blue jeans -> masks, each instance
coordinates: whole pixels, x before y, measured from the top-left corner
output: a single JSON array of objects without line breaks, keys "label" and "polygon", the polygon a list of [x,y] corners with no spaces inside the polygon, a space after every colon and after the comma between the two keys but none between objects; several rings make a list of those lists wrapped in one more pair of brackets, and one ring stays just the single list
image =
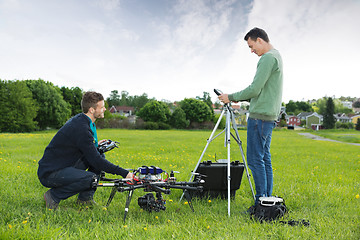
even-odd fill
[{"label": "blue jeans", "polygon": [[85,170],[89,167],[80,159],[73,167],[69,167],[53,172],[47,176],[38,180],[46,187],[51,188],[50,191],[53,199],[58,203],[62,200],[64,200],[74,195],[79,193],[78,198],[79,200],[86,201],[93,199],[93,196],[96,190],[97,189],[92,187],[92,183],[97,175],[97,172],[90,169],[87,171]]},{"label": "blue jeans", "polygon": [[259,197],[266,197],[272,195],[273,183],[273,173],[271,161],[270,147],[272,132],[275,126],[275,122],[249,118],[247,126],[247,161],[248,165],[252,172],[253,177],[255,184],[256,196],[255,205],[259,203]]}]

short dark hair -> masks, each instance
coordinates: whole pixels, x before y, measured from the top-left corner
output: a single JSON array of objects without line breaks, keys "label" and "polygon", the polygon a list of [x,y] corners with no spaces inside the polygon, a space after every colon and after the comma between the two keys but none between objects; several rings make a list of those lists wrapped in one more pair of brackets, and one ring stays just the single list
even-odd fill
[{"label": "short dark hair", "polygon": [[83,113],[87,113],[89,111],[90,107],[93,107],[94,109],[97,107],[97,103],[102,100],[104,100],[103,95],[99,93],[91,91],[87,92],[85,92],[83,96],[81,101],[81,105]]},{"label": "short dark hair", "polygon": [[260,38],[267,42],[269,42],[269,39],[267,33],[262,29],[256,27],[252,29],[245,35],[244,40],[247,41],[248,41],[249,38],[251,38],[251,40],[256,41],[258,37],[259,38]]}]

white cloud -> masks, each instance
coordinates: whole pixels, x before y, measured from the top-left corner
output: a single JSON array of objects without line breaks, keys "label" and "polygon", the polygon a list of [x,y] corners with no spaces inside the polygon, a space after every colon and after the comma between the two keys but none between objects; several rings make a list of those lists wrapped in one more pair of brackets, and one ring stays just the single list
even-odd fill
[{"label": "white cloud", "polygon": [[94,4],[98,6],[99,6],[105,10],[110,11],[112,11],[118,9],[121,5],[121,1],[119,0],[94,0]]},{"label": "white cloud", "polygon": [[347,0],[343,1],[313,1],[309,0],[293,1],[283,1],[269,0],[267,1],[255,1],[253,8],[249,16],[249,28],[256,26],[264,28],[268,32],[271,42],[281,51],[284,62],[284,97],[285,101],[292,99],[296,100],[317,98],[335,95],[339,98],[341,95],[354,96],[359,92],[349,86],[358,85],[356,70],[357,55],[360,51],[359,44],[351,44],[351,39],[359,39],[360,33],[357,29],[356,23],[360,22],[360,17],[358,13],[360,9],[360,5],[358,1]]}]

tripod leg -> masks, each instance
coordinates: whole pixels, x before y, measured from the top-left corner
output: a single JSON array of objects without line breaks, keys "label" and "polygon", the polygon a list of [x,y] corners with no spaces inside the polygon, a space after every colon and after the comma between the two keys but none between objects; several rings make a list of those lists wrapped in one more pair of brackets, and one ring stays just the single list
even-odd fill
[{"label": "tripod leg", "polygon": [[129,193],[128,197],[127,198],[125,207],[124,220],[124,224],[125,222],[126,218],[129,208],[130,203],[132,198],[132,193],[133,195],[134,190],[130,190]]},{"label": "tripod leg", "polygon": [[245,158],[242,147],[242,145],[238,146],[240,147],[240,150],[241,152],[244,165],[244,166],[248,180],[252,193],[252,194],[254,201],[256,200],[254,190],[252,185],[250,176],[248,168],[246,163]]},{"label": "tripod leg", "polygon": [[230,212],[231,210],[230,205],[231,201],[230,196],[231,179],[230,166],[231,152],[230,154],[231,149],[230,146],[231,140],[230,138],[231,134],[230,123],[231,117],[231,113],[229,108],[227,105],[228,109],[226,117],[226,133],[225,140],[227,147],[227,185],[228,207],[228,215],[230,218]]},{"label": "tripod leg", "polygon": [[232,124],[233,130],[234,128],[235,134],[237,136],[232,135],[232,136],[238,144],[241,154],[245,170],[248,180],[252,193],[252,195],[255,202],[255,195],[254,190],[252,185],[250,176],[247,165],[245,158],[245,157],[242,146],[242,142],[240,139],[239,132],[238,134],[237,126],[235,120],[235,118],[233,112],[231,112]]}]

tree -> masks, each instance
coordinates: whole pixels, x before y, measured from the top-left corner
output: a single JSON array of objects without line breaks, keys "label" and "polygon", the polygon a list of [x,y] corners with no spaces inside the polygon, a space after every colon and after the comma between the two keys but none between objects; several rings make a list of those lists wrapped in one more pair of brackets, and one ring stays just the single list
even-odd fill
[{"label": "tree", "polygon": [[130,94],[126,91],[122,91],[121,93],[121,97],[119,105],[122,106],[130,106],[129,95]]},{"label": "tree", "polygon": [[296,103],[297,107],[297,111],[298,109],[299,113],[302,112],[311,112],[312,108],[310,104],[308,102],[300,101],[301,102],[297,101]]},{"label": "tree", "polygon": [[118,90],[114,90],[112,91],[111,92],[110,97],[106,99],[110,107],[113,106],[130,106],[134,107],[135,112],[139,111],[141,108],[145,106],[145,104],[152,100],[156,100],[153,98],[154,99],[149,99],[147,94],[145,93],[139,96],[136,95],[131,97],[127,91],[122,91],[120,97]]},{"label": "tree", "polygon": [[107,102],[110,107],[115,106],[119,106],[120,104],[120,95],[118,94],[118,90],[115,90],[111,91],[109,98],[106,99]]},{"label": "tree", "polygon": [[28,88],[25,82],[21,81],[0,81],[0,104],[2,111],[2,115],[0,119],[0,132],[27,132],[32,131],[36,129],[36,121],[34,121],[37,114],[38,107],[35,100],[32,97],[32,93]]},{"label": "tree", "polygon": [[[333,99],[334,109],[334,113],[351,113],[352,111],[353,110],[345,107],[344,107],[342,103],[339,99],[335,99],[334,101]],[[324,115],[326,111],[326,109],[328,98],[324,97],[325,98],[318,99],[315,104],[317,108],[316,107],[317,111],[316,112],[320,114]]]},{"label": "tree", "polygon": [[360,108],[360,98],[358,99],[357,100],[353,102],[352,107],[355,108]]},{"label": "tree", "polygon": [[324,115],[326,110],[326,106],[327,98],[325,97],[318,99],[315,104],[317,110],[316,112],[322,115]]},{"label": "tree", "polygon": [[210,94],[207,92],[203,92],[203,97],[201,98],[198,96],[195,98],[200,100],[202,101],[208,105],[211,111],[211,120],[215,119],[214,118],[214,112],[212,104],[213,106],[213,104],[211,100]]},{"label": "tree", "polygon": [[170,118],[170,124],[175,128],[180,129],[184,129],[188,127],[190,122],[190,121],[186,119],[186,115],[184,111],[179,107],[176,107]]},{"label": "tree", "polygon": [[147,94],[145,93],[141,94],[143,95],[138,96],[136,95],[132,97],[131,95],[129,98],[129,102],[130,106],[134,107],[135,111],[136,112],[140,110],[143,107],[150,101],[156,99],[149,99]]},{"label": "tree", "polygon": [[46,82],[40,79],[38,80],[27,80],[25,81],[39,107],[38,113],[35,119],[38,123],[39,129],[46,129],[47,127],[56,128],[60,128],[68,120],[71,115],[71,109],[68,103],[63,99],[60,88],[54,85],[50,82]]},{"label": "tree", "polygon": [[292,114],[296,115],[302,112],[311,112],[312,110],[312,108],[310,104],[306,102],[302,101],[298,102],[300,101],[293,102],[295,101],[290,100],[288,104],[286,104],[286,109],[287,113],[294,113]]},{"label": "tree", "polygon": [[326,105],[326,110],[324,114],[324,118],[323,123],[324,128],[329,129],[333,129],[335,126],[335,119],[334,115],[335,111],[335,106],[332,98],[329,97],[327,100]]},{"label": "tree", "polygon": [[358,118],[357,121],[355,128],[355,129],[360,131],[360,118]]},{"label": "tree", "polygon": [[180,107],[182,108],[186,115],[186,119],[190,121],[190,123],[195,122],[201,123],[205,121],[209,121],[212,120],[212,116],[213,114],[207,104],[200,100],[195,99],[191,98],[192,99],[186,99],[186,98],[180,102]]},{"label": "tree", "polygon": [[284,113],[282,113],[280,118],[280,122],[279,126],[282,127],[288,126],[287,125],[286,118],[286,114]]},{"label": "tree", "polygon": [[292,100],[291,99],[287,105],[286,103],[286,110],[289,114],[290,112],[294,113],[295,113],[295,112],[297,108],[297,107],[296,103]]},{"label": "tree", "polygon": [[171,114],[170,111],[168,107],[165,103],[154,100],[149,102],[142,108],[141,108],[137,115],[141,118],[146,122],[157,122],[168,123]]},{"label": "tree", "polygon": [[81,105],[81,103],[83,92],[79,87],[67,88],[69,87],[61,87],[60,89],[64,100],[68,103],[69,103],[71,110],[71,116],[75,116],[77,114],[82,112]]},{"label": "tree", "polygon": [[214,104],[215,108],[218,109],[223,105],[221,104],[220,101],[217,100]]}]

